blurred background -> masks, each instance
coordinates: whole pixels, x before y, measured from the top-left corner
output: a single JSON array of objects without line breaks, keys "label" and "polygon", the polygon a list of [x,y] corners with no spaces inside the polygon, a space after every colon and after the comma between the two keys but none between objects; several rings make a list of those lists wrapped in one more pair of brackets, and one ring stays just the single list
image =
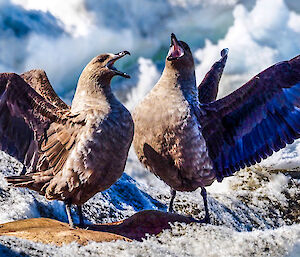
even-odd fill
[{"label": "blurred background", "polygon": [[219,96],[225,95],[246,81],[258,72],[276,62],[288,59],[300,53],[300,1],[288,0],[126,0],[0,0],[0,72],[14,72],[21,73],[32,68],[40,68],[46,71],[52,84],[61,97],[70,103],[80,72],[92,57],[104,52],[117,52],[128,49],[133,55],[124,59],[116,66],[132,75],[131,81],[116,77],[112,86],[122,100],[130,109],[154,85],[163,67],[170,39],[170,33],[174,32],[178,38],[188,43],[193,51],[197,66],[196,74],[199,83],[213,62],[220,58],[220,52],[224,47],[229,47],[229,56]]},{"label": "blurred background", "polygon": [[[132,79],[114,78],[112,87],[122,102],[131,110],[136,104],[156,83],[164,66],[164,61],[170,42],[170,33],[174,32],[178,38],[188,43],[193,51],[196,64],[196,76],[199,83],[212,64],[220,58],[220,51],[225,47],[229,48],[229,55],[218,97],[224,96],[247,81],[256,74],[274,63],[292,58],[300,53],[300,1],[288,0],[124,0],[0,0],[0,72],[13,72],[20,73],[35,68],[45,69],[54,88],[66,102],[70,103],[81,71],[91,58],[101,53],[128,50],[132,55],[121,60],[116,66],[131,75]],[[130,175],[142,169],[131,152],[127,167]]]}]

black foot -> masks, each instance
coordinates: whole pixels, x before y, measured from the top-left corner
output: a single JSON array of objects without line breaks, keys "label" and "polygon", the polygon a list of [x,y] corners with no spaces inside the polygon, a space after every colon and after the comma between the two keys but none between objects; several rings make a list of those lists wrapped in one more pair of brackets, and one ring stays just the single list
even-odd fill
[{"label": "black foot", "polygon": [[199,219],[199,223],[206,223],[210,224],[211,223],[210,219],[208,206],[207,199],[207,193],[205,188],[203,186],[201,189],[201,194],[203,198],[204,203],[205,215],[204,219],[200,220]]},{"label": "black foot", "polygon": [[171,198],[170,203],[168,208],[168,212],[172,212],[173,213],[174,212],[173,208],[173,204],[176,194],[176,190],[172,189],[171,190]]},{"label": "black foot", "polygon": [[204,219],[196,220],[195,221],[196,223],[207,224],[211,224],[211,221],[209,217],[205,217]]}]

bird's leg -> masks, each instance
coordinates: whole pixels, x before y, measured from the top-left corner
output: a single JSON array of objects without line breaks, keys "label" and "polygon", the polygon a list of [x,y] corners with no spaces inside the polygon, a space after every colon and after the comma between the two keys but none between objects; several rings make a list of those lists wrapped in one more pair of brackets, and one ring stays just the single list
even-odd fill
[{"label": "bird's leg", "polygon": [[82,228],[84,228],[85,224],[84,223],[84,219],[82,211],[82,207],[81,205],[77,205],[77,211],[79,218],[79,226]]},{"label": "bird's leg", "polygon": [[22,171],[19,173],[19,176],[25,175],[26,173],[26,168],[24,164],[23,165]]},{"label": "bird's leg", "polygon": [[65,200],[66,211],[68,219],[69,224],[71,228],[74,228],[74,224],[72,218],[71,211],[70,207],[71,209],[71,203],[68,199],[66,202]]},{"label": "bird's leg", "polygon": [[205,211],[205,216],[203,220],[201,221],[204,223],[210,223],[209,211],[208,207],[207,198],[207,193],[205,188],[203,187],[201,187],[201,194],[203,198]]},{"label": "bird's leg", "polygon": [[173,212],[174,211],[173,208],[173,204],[176,194],[176,190],[175,190],[171,188],[171,198],[168,210],[168,212]]}]

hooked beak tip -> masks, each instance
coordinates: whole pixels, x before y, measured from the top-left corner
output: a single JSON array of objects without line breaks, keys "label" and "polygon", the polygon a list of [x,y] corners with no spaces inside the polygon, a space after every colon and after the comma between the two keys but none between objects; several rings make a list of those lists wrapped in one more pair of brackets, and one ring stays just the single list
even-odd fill
[{"label": "hooked beak tip", "polygon": [[119,75],[125,78],[130,78],[130,77],[127,73],[123,72],[122,72],[118,70],[113,66],[116,61],[120,59],[126,55],[130,55],[130,52],[125,50],[125,51],[120,52],[116,54],[114,54],[114,57],[107,63],[106,67],[110,69],[115,75]]},{"label": "hooked beak tip", "polygon": [[120,52],[118,55],[124,56],[127,55],[131,55],[130,52],[125,50],[125,51]]},{"label": "hooked beak tip", "polygon": [[171,33],[171,45],[178,44],[178,41],[174,33]]}]

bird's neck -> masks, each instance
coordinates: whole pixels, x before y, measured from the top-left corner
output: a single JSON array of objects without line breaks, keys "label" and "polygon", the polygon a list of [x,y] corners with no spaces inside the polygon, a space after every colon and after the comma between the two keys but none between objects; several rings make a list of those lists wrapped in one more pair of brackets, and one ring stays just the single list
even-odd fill
[{"label": "bird's neck", "polygon": [[79,80],[75,94],[72,102],[71,111],[74,112],[79,112],[84,111],[90,109],[109,109],[111,104],[115,98],[111,91],[110,81],[108,85],[100,85],[99,82],[95,82],[90,80],[86,81]]},{"label": "bird's neck", "polygon": [[194,69],[184,69],[180,70],[172,68],[172,69],[168,67],[165,67],[159,83],[161,86],[166,87],[170,90],[179,90],[182,92],[186,99],[192,99],[197,100],[198,98],[198,91],[196,85],[196,80],[195,73]]}]

